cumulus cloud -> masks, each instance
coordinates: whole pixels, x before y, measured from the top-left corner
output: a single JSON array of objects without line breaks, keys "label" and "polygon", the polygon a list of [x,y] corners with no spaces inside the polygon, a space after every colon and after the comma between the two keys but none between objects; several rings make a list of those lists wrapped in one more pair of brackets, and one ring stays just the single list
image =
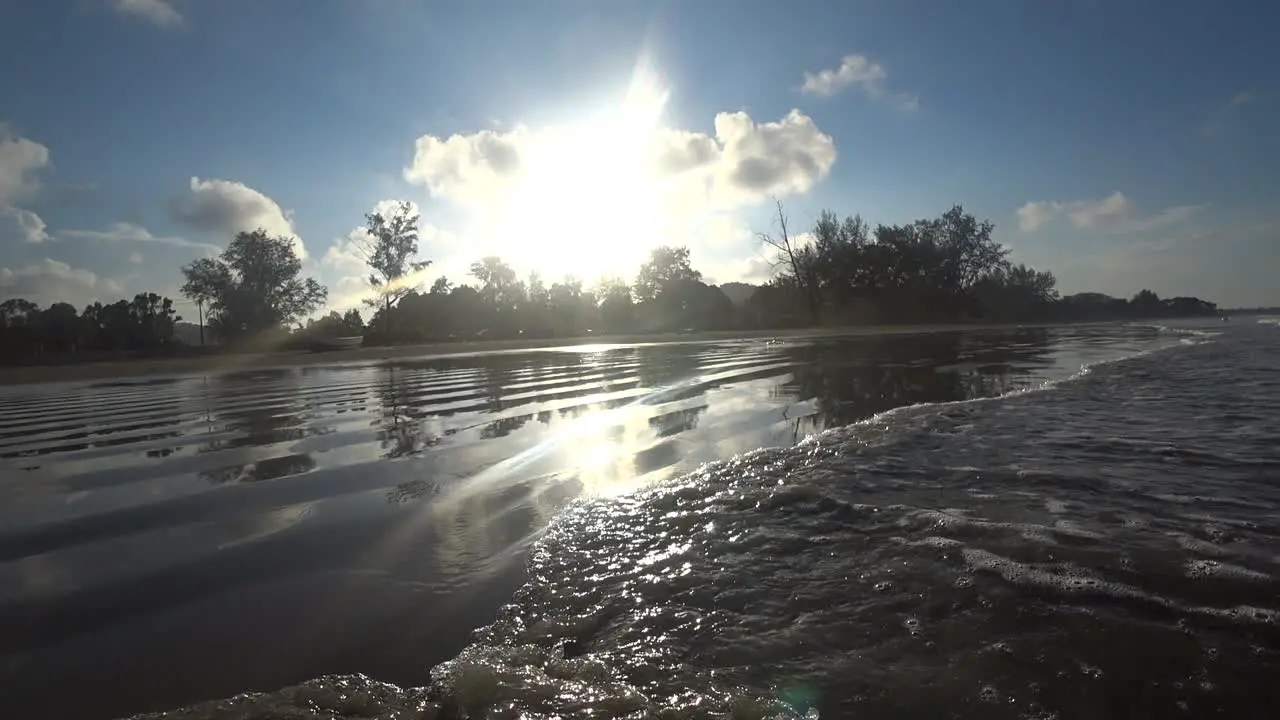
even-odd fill
[{"label": "cumulus cloud", "polygon": [[147,22],[158,27],[167,28],[180,27],[184,21],[183,17],[167,0],[114,0],[112,7],[119,13],[129,17]]},{"label": "cumulus cloud", "polygon": [[415,215],[421,212],[419,205],[415,202],[411,200],[391,199],[384,199],[375,204],[371,212],[385,217],[397,211],[402,204],[407,203],[408,207],[409,213]]},{"label": "cumulus cloud", "polygon": [[362,273],[367,274],[367,267],[365,255],[362,246],[366,236],[364,227],[359,227],[352,230],[345,236],[335,241],[320,259],[321,266],[328,267],[345,276],[350,275],[360,277]]},{"label": "cumulus cloud", "polygon": [[49,239],[45,223],[35,212],[15,207],[2,207],[0,211],[0,242],[19,242],[32,244],[41,243]]},{"label": "cumulus cloud", "polygon": [[116,281],[102,278],[91,271],[72,267],[66,263],[47,258],[40,262],[18,269],[0,268],[0,286],[5,297],[21,297],[45,306],[57,302],[68,302],[79,307],[97,300],[104,301],[113,301],[124,295],[123,289]]},{"label": "cumulus cloud", "polygon": [[35,212],[19,207],[18,202],[35,194],[40,187],[36,174],[50,165],[49,149],[42,144],[14,135],[6,124],[0,123],[0,242],[40,243],[48,239],[46,223]]},{"label": "cumulus cloud", "polygon": [[681,130],[667,129],[660,132],[655,164],[660,175],[673,176],[712,165],[719,159],[721,148],[716,139],[705,134]]},{"label": "cumulus cloud", "polygon": [[[714,120],[714,135],[674,129],[658,129],[646,138],[649,162],[656,176],[704,184],[705,190],[721,201],[746,204],[771,196],[805,192],[827,176],[837,157],[834,140],[818,128],[811,118],[795,109],[778,121],[757,123],[745,112],[719,113]],[[528,178],[527,172],[541,149],[565,142],[566,128],[550,128],[537,131],[521,126],[505,133],[486,129],[469,135],[455,134],[445,139],[429,135],[418,138],[412,163],[403,171],[406,181],[426,187],[432,195],[466,205],[491,205]],[[636,138],[618,137],[617,143],[634,142]],[[686,195],[683,185],[678,195]]]},{"label": "cumulus cloud", "polygon": [[12,135],[5,125],[0,124],[0,207],[6,207],[33,193],[40,185],[34,174],[50,165],[50,156],[48,148],[41,144],[28,139]]},{"label": "cumulus cloud", "polygon": [[801,89],[803,93],[824,97],[831,97],[848,88],[857,87],[874,100],[884,102],[905,111],[915,110],[918,106],[918,97],[912,94],[890,91],[886,86],[888,74],[882,65],[861,54],[850,54],[843,57],[839,66],[820,70],[816,73],[805,72]]},{"label": "cumulus cloud", "polygon": [[427,135],[418,138],[415,143],[415,152],[412,164],[403,171],[407,182],[425,186],[434,197],[445,197],[464,203],[484,203],[507,187],[519,176],[522,166],[522,155],[536,138],[534,134],[522,126],[507,132],[484,130],[469,135],[455,134],[445,139]]},{"label": "cumulus cloud", "polygon": [[[576,126],[518,127],[508,130],[487,129],[445,137],[423,136],[416,141],[412,161],[404,170],[405,179],[463,212],[460,237],[443,232],[436,242],[423,241],[424,254],[435,261],[431,271],[454,277],[480,256],[497,253],[522,273],[537,268],[547,276],[571,273],[590,281],[600,274],[632,274],[650,248],[660,243],[689,245],[698,261],[713,265],[724,253],[739,254],[756,250],[750,231],[737,214],[763,201],[806,193],[828,176],[838,157],[835,142],[806,114],[794,109],[777,120],[759,121],[744,112],[717,113],[710,132],[605,120]],[[355,258],[340,245],[330,251],[329,263],[356,266]],[[546,253],[547,242],[562,252]]]},{"label": "cumulus cloud", "polygon": [[171,208],[175,220],[195,230],[230,236],[242,231],[252,231],[262,227],[270,234],[289,237],[294,241],[295,252],[304,260],[307,256],[305,245],[294,230],[290,213],[286,212],[273,200],[264,194],[240,182],[222,179],[203,179],[192,177],[188,194],[174,201]]},{"label": "cumulus cloud", "polygon": [[719,113],[715,121],[716,137],[722,148],[717,168],[718,189],[741,199],[743,203],[756,202],[768,197],[804,193],[827,176],[837,157],[833,139],[819,130],[811,118],[794,109],[780,121],[757,124],[745,112]]},{"label": "cumulus cloud", "polygon": [[1201,205],[1172,206],[1151,214],[1143,214],[1132,201],[1119,190],[1100,200],[1055,201],[1033,201],[1025,204],[1017,210],[1020,228],[1025,231],[1034,231],[1060,218],[1066,218],[1071,225],[1078,229],[1122,233],[1132,233],[1148,231],[1185,221],[1205,206]]},{"label": "cumulus cloud", "polygon": [[213,244],[193,241],[178,236],[155,236],[145,228],[136,224],[125,222],[118,222],[111,225],[105,230],[63,230],[58,233],[59,238],[112,242],[159,243],[184,248],[196,249],[208,252],[217,252],[222,249]]},{"label": "cumulus cloud", "polygon": [[754,284],[762,284],[767,282],[782,270],[782,266],[772,261],[764,255],[760,253],[753,255],[711,265],[704,274],[707,282],[715,284],[724,284],[730,282],[742,282]]}]

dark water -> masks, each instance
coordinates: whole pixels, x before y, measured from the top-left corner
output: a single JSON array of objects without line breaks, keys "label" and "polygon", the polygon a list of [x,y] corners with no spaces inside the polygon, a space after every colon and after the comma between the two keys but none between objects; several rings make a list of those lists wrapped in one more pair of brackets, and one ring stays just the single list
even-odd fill
[{"label": "dark water", "polygon": [[346,675],[176,713],[174,717],[733,717],[1274,717],[1280,714],[1280,343],[1276,325],[1236,324],[1176,331],[1140,327],[615,347],[447,358],[383,367],[308,368],[204,378],[2,390],[0,404],[0,706],[23,718],[106,718],[298,683],[325,674],[363,673],[398,687]]}]

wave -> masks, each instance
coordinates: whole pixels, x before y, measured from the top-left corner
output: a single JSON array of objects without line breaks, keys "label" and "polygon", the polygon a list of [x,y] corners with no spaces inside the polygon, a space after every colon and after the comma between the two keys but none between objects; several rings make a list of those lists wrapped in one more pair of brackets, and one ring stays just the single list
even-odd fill
[{"label": "wave", "polygon": [[[1028,714],[1051,711],[1059,697],[1019,675],[1019,667],[1054,653],[1025,638],[1052,625],[1075,622],[1091,638],[1109,634],[1136,637],[1130,625],[1154,614],[1168,621],[1149,645],[1152,663],[1192,626],[1222,621],[1248,630],[1234,632],[1237,643],[1275,635],[1278,611],[1264,605],[1280,587],[1258,518],[1237,522],[1233,544],[1202,538],[1217,559],[1189,557],[1174,503],[1151,503],[1138,478],[1166,459],[1154,436],[1146,447],[1126,443],[1127,476],[1101,480],[1080,475],[1081,469],[1117,471],[1088,458],[1107,452],[1061,422],[1060,412],[1085,413],[1071,393],[1046,404],[1025,391],[1014,397],[905,408],[808,439],[795,448],[758,450],[624,500],[586,503],[562,515],[531,559],[531,582],[465,652],[432,672],[441,707],[523,717],[656,715],[681,708],[687,717],[744,711],[759,717],[810,717],[820,705],[826,712],[930,710],[998,699]],[[1092,676],[1114,672],[1125,685],[1125,669],[1101,647],[1043,662]],[[1054,452],[1002,458],[1028,430],[1072,436]],[[926,679],[962,671],[952,663],[988,649],[999,659],[951,684]],[[1044,606],[1044,616],[1024,625],[999,621],[1028,600]],[[1198,530],[1207,534],[1231,520],[1220,510]],[[1086,389],[1116,391],[1116,373]],[[1094,415],[1110,403],[1104,392],[1092,400]],[[907,687],[931,687],[918,701]],[[1129,358],[1127,370],[1148,370]]]},{"label": "wave", "polygon": [[[432,669],[429,688],[403,689],[356,676],[326,677],[275,693],[246,695],[145,718],[280,717],[511,717],[812,718],[863,713],[930,718],[946,707],[957,717],[1042,716],[1105,708],[1148,714],[1224,703],[1223,689],[1255,682],[1280,669],[1277,610],[1267,606],[1280,590],[1266,503],[1248,501],[1249,488],[1210,483],[1205,469],[1234,462],[1227,450],[1173,434],[1149,418],[1186,416],[1188,396],[1167,391],[1172,375],[1194,365],[1186,356],[1212,349],[1178,344],[1084,365],[1074,375],[996,397],[902,407],[808,437],[793,447],[755,450],[623,497],[583,499],[560,514],[530,553],[528,582],[457,657]],[[1185,688],[1127,708],[1135,683]],[[1157,363],[1150,356],[1182,348]],[[1188,656],[1188,636],[1202,647]]]}]

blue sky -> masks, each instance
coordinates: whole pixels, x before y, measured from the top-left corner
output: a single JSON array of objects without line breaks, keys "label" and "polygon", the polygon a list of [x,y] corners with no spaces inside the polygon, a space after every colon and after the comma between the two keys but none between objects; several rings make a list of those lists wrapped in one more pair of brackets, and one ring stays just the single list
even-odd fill
[{"label": "blue sky", "polygon": [[176,296],[182,264],[223,247],[236,230],[258,225],[299,238],[307,271],[329,286],[334,306],[358,302],[362,272],[348,242],[368,211],[389,200],[412,199],[423,217],[422,255],[457,283],[470,262],[492,251],[547,276],[625,272],[655,243],[688,243],[696,265],[714,281],[759,280],[768,270],[753,231],[770,229],[771,196],[782,199],[794,228],[807,226],[823,207],[888,224],[940,213],[954,203],[991,220],[1016,259],[1056,272],[1066,292],[1194,294],[1228,305],[1280,305],[1280,175],[1278,7],[1270,3],[870,0],[839,2],[636,2],[613,0],[426,2],[422,0],[0,0],[0,295],[82,303],[152,290]]}]

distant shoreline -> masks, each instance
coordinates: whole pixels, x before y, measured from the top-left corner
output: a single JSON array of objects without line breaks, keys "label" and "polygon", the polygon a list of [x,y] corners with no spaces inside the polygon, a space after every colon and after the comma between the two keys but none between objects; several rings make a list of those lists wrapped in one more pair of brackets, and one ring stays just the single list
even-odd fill
[{"label": "distant shoreline", "polygon": [[1070,326],[1115,325],[1131,321],[1114,320],[1082,323],[1016,323],[904,325],[881,325],[770,330],[707,331],[683,333],[604,335],[593,337],[451,341],[398,346],[368,347],[320,352],[298,351],[280,351],[261,353],[222,353],[189,357],[151,358],[43,365],[0,367],[0,386],[106,380],[148,376],[200,375],[239,371],[340,364],[378,364],[389,361],[506,351],[559,349],[591,345],[681,343],[776,338],[883,336],[990,330],[1035,329]]}]

